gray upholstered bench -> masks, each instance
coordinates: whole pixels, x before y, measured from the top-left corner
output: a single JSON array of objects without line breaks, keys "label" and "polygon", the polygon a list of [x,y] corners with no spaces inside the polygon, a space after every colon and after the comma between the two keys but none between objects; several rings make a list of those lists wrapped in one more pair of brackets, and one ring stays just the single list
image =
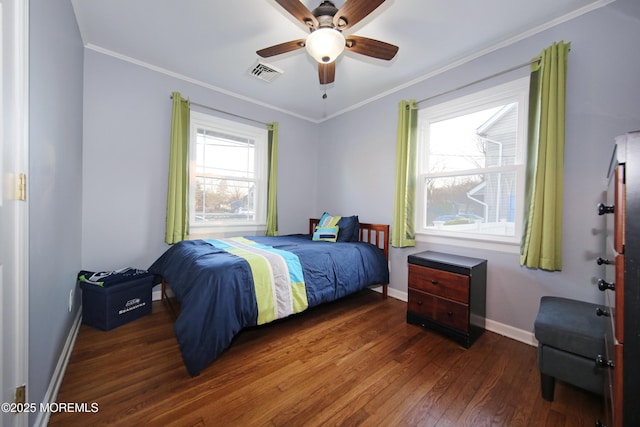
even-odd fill
[{"label": "gray upholstered bench", "polygon": [[538,362],[541,378],[541,388],[542,396],[545,400],[553,401],[555,384],[556,379],[598,394],[603,394],[603,370],[597,367],[595,361],[598,355],[603,355],[605,350],[604,337],[606,332],[608,318],[596,315],[596,310],[605,308],[595,304],[565,298],[545,296],[541,298],[540,306],[534,326],[535,336],[538,341]]}]

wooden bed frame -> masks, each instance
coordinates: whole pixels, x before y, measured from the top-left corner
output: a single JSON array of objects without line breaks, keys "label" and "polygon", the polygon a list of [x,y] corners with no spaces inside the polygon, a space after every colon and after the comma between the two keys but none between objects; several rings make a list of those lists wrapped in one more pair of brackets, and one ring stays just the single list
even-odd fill
[{"label": "wooden bed frame", "polygon": [[[359,223],[359,240],[363,242],[367,242],[376,246],[382,250],[387,261],[389,260],[389,247],[390,233],[389,235],[390,226],[382,224]],[[161,285],[161,300],[166,305],[175,320],[177,317],[179,308],[174,298],[170,297],[167,292],[168,284],[164,278],[162,278]],[[315,228],[319,223],[319,219],[315,218],[309,218],[309,234],[313,234]],[[382,296],[385,300],[388,295],[388,283],[380,284],[382,287]]]}]

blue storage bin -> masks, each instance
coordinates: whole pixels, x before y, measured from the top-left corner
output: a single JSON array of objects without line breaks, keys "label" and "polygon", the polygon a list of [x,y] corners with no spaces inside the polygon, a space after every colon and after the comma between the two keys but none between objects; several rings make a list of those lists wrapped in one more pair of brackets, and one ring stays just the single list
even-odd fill
[{"label": "blue storage bin", "polygon": [[83,316],[82,323],[106,331],[110,330],[151,313],[152,309],[152,300],[153,274],[146,272],[141,272],[115,284],[103,287],[89,282],[78,280],[82,291]]}]

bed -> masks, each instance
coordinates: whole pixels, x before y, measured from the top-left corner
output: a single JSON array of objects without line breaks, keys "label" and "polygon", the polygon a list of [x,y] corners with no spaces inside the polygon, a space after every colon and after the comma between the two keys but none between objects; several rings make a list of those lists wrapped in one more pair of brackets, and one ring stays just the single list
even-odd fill
[{"label": "bed", "polygon": [[[309,219],[309,234],[297,234],[273,237],[249,236],[227,239],[188,240],[174,244],[148,268],[162,284],[162,298],[175,316],[174,329],[186,369],[191,376],[196,376],[227,349],[236,335],[244,328],[260,325],[293,315],[320,304],[333,301],[371,286],[382,286],[382,297],[386,298],[389,279],[388,257],[389,253],[389,225],[361,223],[356,220],[351,237],[334,242],[316,241],[320,219]],[[180,308],[168,297],[168,288],[173,294]]]}]

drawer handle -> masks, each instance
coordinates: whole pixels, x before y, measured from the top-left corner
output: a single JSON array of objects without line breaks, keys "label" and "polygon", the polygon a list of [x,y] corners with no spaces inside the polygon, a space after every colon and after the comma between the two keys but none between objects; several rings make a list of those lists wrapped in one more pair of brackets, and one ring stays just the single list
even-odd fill
[{"label": "drawer handle", "polygon": [[601,316],[608,317],[610,316],[610,312],[606,310],[599,307],[597,308],[596,309],[596,315],[600,317]]},{"label": "drawer handle", "polygon": [[611,214],[615,212],[615,207],[612,205],[609,206],[602,203],[597,204],[598,214],[599,215]]},{"label": "drawer handle", "polygon": [[599,290],[604,292],[605,291],[608,289],[616,291],[615,290],[615,283],[604,281],[606,280],[600,279],[598,281],[598,286]]},{"label": "drawer handle", "polygon": [[419,306],[423,305],[423,304],[422,300],[418,300],[417,302],[417,306],[418,304]]},{"label": "drawer handle", "polygon": [[434,279],[432,279],[431,282],[433,285],[437,285],[438,283],[438,281]]},{"label": "drawer handle", "polygon": [[447,311],[447,315],[451,317],[452,315],[453,317],[453,312],[451,311]]},{"label": "drawer handle", "polygon": [[610,265],[615,263],[615,262],[608,259],[602,258],[603,257],[598,257],[596,261],[598,265]]},{"label": "drawer handle", "polygon": [[614,361],[606,359],[604,355],[598,355],[595,360],[596,367],[603,368],[613,368],[616,366],[615,365]]}]

